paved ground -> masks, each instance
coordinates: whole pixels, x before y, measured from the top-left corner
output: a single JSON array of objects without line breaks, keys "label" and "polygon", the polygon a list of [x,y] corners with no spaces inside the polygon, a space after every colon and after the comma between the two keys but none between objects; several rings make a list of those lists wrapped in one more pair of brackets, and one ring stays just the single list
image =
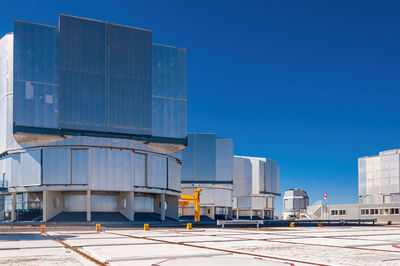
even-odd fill
[{"label": "paved ground", "polygon": [[22,232],[0,233],[0,264],[19,265],[93,265],[97,264],[124,265],[205,265],[209,263],[216,265],[368,265],[400,265],[400,227],[394,226],[372,226],[370,227],[316,227],[261,229],[196,229],[188,230],[178,229],[130,230],[110,229],[99,233],[92,231],[51,231],[46,234]]}]

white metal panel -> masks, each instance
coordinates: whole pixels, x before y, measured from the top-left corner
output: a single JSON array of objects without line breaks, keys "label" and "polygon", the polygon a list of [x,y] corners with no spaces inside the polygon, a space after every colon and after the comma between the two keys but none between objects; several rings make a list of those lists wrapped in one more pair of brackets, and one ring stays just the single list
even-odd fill
[{"label": "white metal panel", "polygon": [[252,166],[250,160],[245,158],[235,157],[234,158],[234,180],[233,184],[234,190],[233,195],[236,196],[246,196],[251,195],[252,191]]},{"label": "white metal panel", "polygon": [[137,212],[148,212],[153,213],[154,211],[154,196],[152,195],[135,195],[134,198],[134,211]]},{"label": "white metal panel", "polygon": [[96,194],[92,193],[91,196],[91,210],[94,212],[117,212],[118,210],[119,195],[117,194]]},{"label": "white metal panel", "polygon": [[89,185],[92,190],[109,190],[130,191],[132,187],[133,177],[133,167],[132,152],[127,150],[110,149],[90,148],[90,170]]},{"label": "white metal panel", "polygon": [[32,150],[34,151],[25,152],[21,154],[20,171],[20,179],[21,181],[20,185],[40,185],[41,183],[41,151],[39,150]]},{"label": "white metal panel", "polygon": [[[65,194],[63,195],[64,205],[64,211],[67,212],[83,212],[87,210],[87,204],[86,206],[87,199],[87,195],[85,194]],[[92,203],[93,205],[93,201],[92,199]]]}]

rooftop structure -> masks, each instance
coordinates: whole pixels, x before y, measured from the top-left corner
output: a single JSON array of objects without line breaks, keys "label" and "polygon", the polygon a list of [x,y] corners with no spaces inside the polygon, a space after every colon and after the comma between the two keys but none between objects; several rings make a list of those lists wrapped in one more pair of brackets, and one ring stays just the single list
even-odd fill
[{"label": "rooftop structure", "polygon": [[300,212],[305,212],[309,203],[309,198],[307,194],[304,190],[296,188],[294,189],[290,189],[286,191],[285,191],[283,199],[283,218],[286,219],[300,217]]},{"label": "rooftop structure", "polygon": [[279,185],[280,181],[280,169],[275,161],[265,158],[241,156],[234,156],[234,179],[233,206],[234,214],[238,218],[242,216],[253,218],[253,217],[268,218],[272,219],[274,216],[274,198],[280,195]]}]

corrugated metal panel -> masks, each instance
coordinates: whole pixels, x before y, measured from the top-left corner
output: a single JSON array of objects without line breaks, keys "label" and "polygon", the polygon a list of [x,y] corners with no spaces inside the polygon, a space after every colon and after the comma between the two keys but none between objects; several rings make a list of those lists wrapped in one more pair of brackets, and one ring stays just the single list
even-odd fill
[{"label": "corrugated metal panel", "polygon": [[167,168],[166,170],[167,165],[166,158],[157,156],[148,156],[147,159],[148,159],[147,163],[148,175],[148,185],[149,187],[160,188],[166,188],[167,186]]},{"label": "corrugated metal panel", "polygon": [[168,158],[168,189],[170,189],[180,191],[181,189],[181,167],[176,160]]},{"label": "corrugated metal panel", "polygon": [[71,184],[71,151],[68,149],[43,149],[43,184],[48,185],[56,185]]},{"label": "corrugated metal panel", "polygon": [[154,196],[152,195],[136,195],[135,193],[134,200],[134,211],[137,212],[148,212],[153,213],[154,211]]},{"label": "corrugated metal panel", "polygon": [[152,68],[151,61],[152,52],[151,43],[152,36],[150,31],[110,24],[108,24],[109,62],[109,76],[110,80],[109,97],[109,110],[110,115],[109,120],[110,131],[151,135],[152,119],[152,103],[151,72]]},{"label": "corrugated metal panel", "polygon": [[216,139],[216,180],[219,181],[233,181],[233,140],[231,139]]},{"label": "corrugated metal panel", "polygon": [[10,186],[36,185],[39,185],[41,182],[41,162],[40,149],[35,151],[31,151],[19,154],[10,154],[11,162],[11,167],[10,172],[7,173],[11,175],[11,182]]},{"label": "corrugated metal panel", "polygon": [[20,174],[21,181],[20,185],[40,185],[41,183],[41,151],[39,150],[36,150],[27,152],[21,154],[20,169],[21,167]]},{"label": "corrugated metal panel", "polygon": [[261,192],[266,191],[267,176],[266,171],[267,167],[266,166],[266,162],[262,161],[260,161],[259,164],[259,170],[258,168],[259,174],[259,191]]},{"label": "corrugated metal panel", "polygon": [[89,166],[88,150],[86,149],[72,149],[71,152],[71,159],[72,166],[71,164],[72,176],[72,184],[88,184],[88,164]]},{"label": "corrugated metal panel", "polygon": [[82,212],[87,210],[86,202],[87,200],[87,195],[85,194],[71,193],[67,193],[69,194],[64,194],[63,199],[64,207],[64,211],[69,212],[78,211]]},{"label": "corrugated metal panel", "polygon": [[153,136],[171,137],[182,138],[186,136],[186,111],[187,99],[186,76],[186,49],[179,48],[157,44],[153,44],[152,49],[152,76],[153,116]]},{"label": "corrugated metal panel", "polygon": [[106,74],[107,68],[106,59],[107,55],[107,51],[106,47],[107,41],[106,23],[85,19],[62,15],[60,15],[60,25],[59,44],[60,48],[59,61],[60,77],[59,75],[60,95],[59,116],[60,127],[84,130],[104,130],[107,126],[107,78]]},{"label": "corrugated metal panel", "polygon": [[138,154],[134,154],[133,161],[134,159],[134,186],[146,186],[146,155]]},{"label": "corrugated metal panel", "polygon": [[118,210],[119,196],[118,194],[98,194],[92,193],[91,196],[91,210],[94,212],[117,212]]},{"label": "corrugated metal panel", "polygon": [[14,28],[14,121],[17,126],[23,126],[58,128],[58,103],[57,98],[58,84],[58,30],[54,27],[30,23],[28,22],[14,21]]},{"label": "corrugated metal panel", "polygon": [[130,191],[132,187],[133,175],[132,165],[133,166],[132,152],[127,150],[108,149],[90,148],[90,170],[89,185],[92,190],[111,190]]},{"label": "corrugated metal panel", "polygon": [[188,135],[188,147],[182,151],[182,158],[183,162],[182,169],[182,180],[187,181],[187,180],[194,181],[216,181],[216,139],[215,134],[204,134],[192,133]]},{"label": "corrugated metal panel", "polygon": [[234,170],[233,195],[236,196],[247,196],[251,194],[252,192],[252,167],[251,163],[249,159],[234,157]]}]

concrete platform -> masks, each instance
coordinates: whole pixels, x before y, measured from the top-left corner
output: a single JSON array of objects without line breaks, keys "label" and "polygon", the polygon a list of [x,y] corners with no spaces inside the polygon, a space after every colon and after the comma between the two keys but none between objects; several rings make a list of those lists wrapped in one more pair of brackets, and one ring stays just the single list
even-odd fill
[{"label": "concrete platform", "polygon": [[197,228],[190,230],[182,228],[140,230],[126,229],[107,229],[101,232],[89,231],[79,231],[75,229],[50,231],[46,234],[32,232],[0,233],[0,264],[13,265],[94,265],[94,260],[101,264],[120,265],[205,265],[209,263],[216,265],[368,265],[400,265],[400,227],[396,226],[341,226],[331,227],[265,228],[235,228],[223,229]]}]

